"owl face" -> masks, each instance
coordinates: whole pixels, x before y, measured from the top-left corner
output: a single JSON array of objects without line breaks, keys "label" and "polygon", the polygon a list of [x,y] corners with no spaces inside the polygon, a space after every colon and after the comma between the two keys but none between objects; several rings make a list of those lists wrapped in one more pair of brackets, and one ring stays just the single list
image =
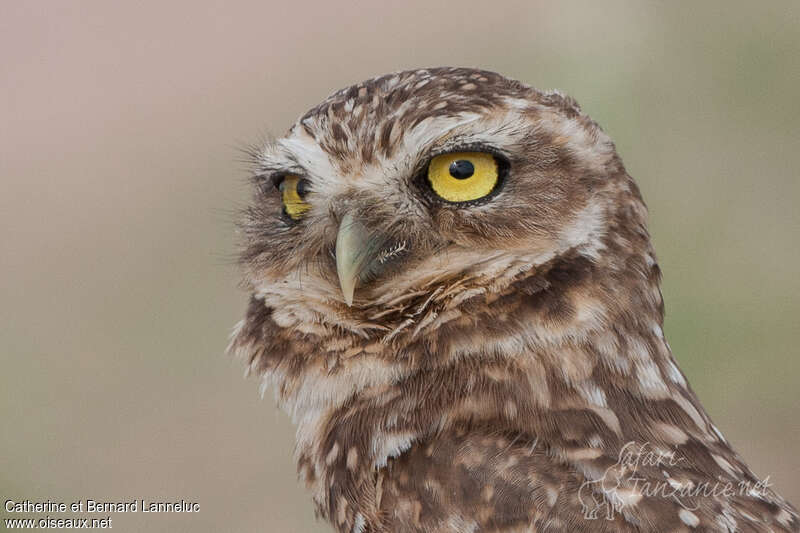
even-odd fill
[{"label": "owl face", "polygon": [[557,93],[542,93],[494,73],[467,69],[435,69],[404,72],[373,79],[337,92],[297,121],[286,134],[257,154],[254,199],[245,216],[243,261],[249,285],[273,307],[306,319],[325,310],[354,323],[387,315],[408,313],[425,300],[457,287],[461,291],[476,287],[491,291],[492,280],[543,264],[564,253],[596,254],[614,207],[615,190],[626,185],[611,178],[620,168],[611,140],[570,100]]}]

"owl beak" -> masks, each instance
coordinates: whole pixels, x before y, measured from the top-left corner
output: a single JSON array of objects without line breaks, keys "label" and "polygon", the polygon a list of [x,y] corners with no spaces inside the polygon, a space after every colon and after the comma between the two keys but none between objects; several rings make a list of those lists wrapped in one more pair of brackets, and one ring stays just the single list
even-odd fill
[{"label": "owl beak", "polygon": [[348,306],[352,306],[355,290],[358,284],[369,270],[373,262],[387,241],[386,237],[377,232],[369,230],[365,225],[350,213],[346,213],[342,218],[337,236],[335,252],[338,278],[345,302]]}]

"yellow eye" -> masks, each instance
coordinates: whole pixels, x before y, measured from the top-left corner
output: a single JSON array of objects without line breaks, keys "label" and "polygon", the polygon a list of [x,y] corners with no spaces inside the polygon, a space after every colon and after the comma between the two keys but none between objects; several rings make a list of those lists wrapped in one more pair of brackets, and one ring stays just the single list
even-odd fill
[{"label": "yellow eye", "polygon": [[483,198],[492,192],[497,184],[499,178],[498,165],[494,156],[488,153],[480,152],[457,152],[444,154],[434,157],[431,161],[428,168],[428,179],[432,189],[441,198],[450,202],[466,202]]},{"label": "yellow eye", "polygon": [[281,193],[282,202],[284,211],[291,219],[296,220],[300,219],[304,213],[310,209],[311,205],[303,200],[307,192],[308,186],[308,181],[296,175],[285,175],[278,185],[278,188]]}]

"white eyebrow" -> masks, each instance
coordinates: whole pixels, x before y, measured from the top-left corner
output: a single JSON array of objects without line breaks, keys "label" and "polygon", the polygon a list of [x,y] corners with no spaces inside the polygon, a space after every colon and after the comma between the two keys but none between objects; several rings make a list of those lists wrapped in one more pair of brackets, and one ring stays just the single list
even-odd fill
[{"label": "white eyebrow", "polygon": [[407,152],[413,154],[419,154],[438,144],[444,143],[461,129],[481,119],[482,115],[471,113],[463,115],[460,120],[454,121],[452,116],[435,116],[424,119],[407,132],[403,138],[405,146]]},{"label": "white eyebrow", "polygon": [[[450,116],[434,116],[425,119],[406,132],[401,141],[409,162],[396,161],[396,157],[387,159],[378,155],[379,165],[385,166],[389,163],[412,166],[416,165],[416,159],[424,156],[433,150],[448,150],[471,144],[491,146],[501,151],[517,143],[525,130],[517,112],[510,110],[488,116],[480,113],[465,113],[458,117]],[[293,128],[287,137],[276,139],[266,144],[259,159],[260,170],[263,174],[282,172],[302,173],[316,178],[317,186],[326,189],[322,182],[337,181],[338,172],[328,154],[314,137],[310,136],[301,128]]]},{"label": "white eyebrow", "polygon": [[465,115],[463,120],[447,123],[445,119],[440,120],[428,119],[413,128],[405,137],[406,146],[410,153],[420,154],[433,148],[441,150],[455,149],[461,146],[473,144],[490,146],[502,151],[518,143],[521,138],[525,136],[530,126],[522,121],[516,111],[509,110],[504,113],[492,115],[473,114]]},{"label": "white eyebrow", "polygon": [[271,173],[286,170],[294,170],[299,166],[296,160],[292,156],[291,152],[284,149],[281,143],[281,139],[269,141],[262,147],[258,158],[259,172],[264,173]]}]

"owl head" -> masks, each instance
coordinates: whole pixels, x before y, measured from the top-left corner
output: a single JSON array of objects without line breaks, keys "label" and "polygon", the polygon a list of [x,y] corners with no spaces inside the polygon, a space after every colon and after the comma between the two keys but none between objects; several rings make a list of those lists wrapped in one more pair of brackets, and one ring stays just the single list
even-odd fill
[{"label": "owl head", "polygon": [[516,280],[567,256],[597,262],[606,246],[604,240],[625,217],[624,227],[643,226],[644,207],[608,136],[570,99],[557,92],[544,93],[494,73],[466,68],[438,68],[388,74],[339,91],[301,117],[284,136],[256,153],[255,195],[243,222],[245,280],[258,298],[266,300],[278,324],[312,329],[322,323],[366,336],[394,336],[411,324],[418,334],[424,311],[433,308],[437,317],[476,295],[491,302]]},{"label": "owl head", "polygon": [[[337,92],[299,119],[286,135],[256,153],[256,193],[243,221],[245,281],[252,294],[246,316],[233,332],[232,352],[243,355],[297,422],[297,470],[313,491],[322,514],[335,520],[341,531],[362,530],[366,521],[383,526],[391,508],[396,518],[413,507],[403,524],[419,524],[422,501],[435,501],[450,524],[474,505],[488,523],[504,523],[529,505],[552,526],[558,501],[570,517],[568,492],[582,476],[600,483],[630,443],[654,442],[666,450],[676,446],[689,461],[669,472],[654,466],[648,477],[656,484],[674,480],[735,479],[752,483],[755,479],[711,422],[677,366],[664,337],[660,273],[645,225],[646,210],[636,185],[625,170],[609,137],[568,98],[554,92],[544,93],[493,73],[463,68],[442,68],[403,72],[376,78]],[[633,525],[672,523],[696,528],[702,519],[717,525],[736,508],[746,520],[796,525],[793,508],[772,494],[754,499],[716,501],[702,518],[668,498],[650,497],[627,487]],[[559,471],[567,476],[544,513],[534,488],[540,479],[556,479]],[[383,484],[383,469],[393,460],[419,484],[408,483],[400,474]],[[493,477],[506,497],[486,498],[476,483]],[[400,494],[413,485],[410,499],[396,498],[380,509],[382,494]],[[534,449],[541,438],[548,451],[534,459]],[[483,448],[455,458],[478,441]],[[487,456],[487,442],[499,442]],[[436,521],[436,510],[421,512]]]}]

